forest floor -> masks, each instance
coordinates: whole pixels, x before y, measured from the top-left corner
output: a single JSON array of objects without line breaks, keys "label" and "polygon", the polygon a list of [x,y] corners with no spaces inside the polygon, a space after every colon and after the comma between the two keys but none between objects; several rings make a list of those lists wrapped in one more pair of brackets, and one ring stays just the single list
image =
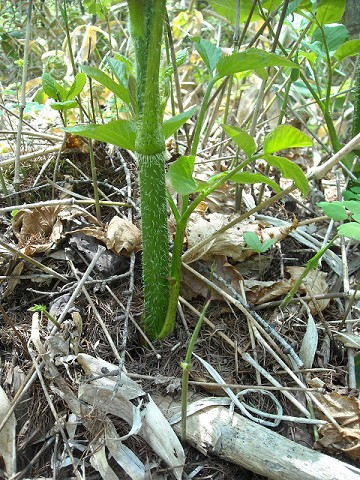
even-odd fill
[{"label": "forest floor", "polygon": [[[142,333],[142,277],[136,164],[129,153],[101,144],[94,144],[98,184],[102,199],[101,218],[97,220],[94,206],[87,203],[94,196],[86,142],[76,138],[68,138],[64,146],[59,139],[32,136],[37,131],[26,128],[31,134],[24,136],[24,152],[31,154],[23,162],[21,192],[1,196],[1,320],[0,337],[2,386],[15,409],[16,427],[17,475],[13,478],[100,478],[92,462],[104,427],[103,412],[94,408],[75,423],[71,400],[80,398],[83,385],[92,383],[77,360],[79,355],[88,355],[123,368],[157,404],[163,397],[176,406],[181,400],[181,363],[185,359],[188,343],[207,298],[212,298],[195,347],[195,354],[212,366],[236,394],[248,387],[258,391],[239,397],[243,403],[269,414],[279,413],[273,399],[263,393],[271,392],[282,406],[283,415],[295,417],[294,421],[276,422],[272,429],[281,435],[310,448],[315,447],[330,455],[355,465],[360,452],[357,391],[348,386],[348,348],[352,341],[340,335],[346,321],[357,322],[346,311],[349,299],[344,293],[343,277],[344,259],[339,241],[324,257],[319,269],[310,272],[293,301],[283,308],[280,303],[304,270],[306,263],[322,245],[328,223],[314,203],[322,198],[336,198],[336,184],[330,177],[320,185],[313,185],[311,199],[290,198],[272,205],[260,216],[254,216],[225,233],[210,247],[197,252],[196,244],[235,216],[236,188],[230,185],[215,193],[196,211],[189,224],[184,252],[194,246],[192,262],[183,268],[183,285],[175,333],[161,342],[150,343]],[[261,479],[260,475],[185,444],[185,479]],[[167,468],[143,436],[133,434],[123,441],[146,467],[148,478],[170,478]],[[225,396],[224,391],[202,362],[194,358],[190,372],[189,398]],[[309,404],[308,392],[316,394],[330,417],[340,423],[347,417],[346,426],[354,432],[351,441],[340,440],[334,432],[320,425],[296,423],[308,408],[313,419],[324,419],[324,414]],[[247,230],[281,238],[275,246],[261,255],[249,255],[241,236]],[[350,244],[346,259],[351,289],[356,283],[359,257],[357,245]],[[109,412],[106,421],[112,421],[120,438],[129,433],[129,423]],[[215,149],[205,154],[197,175],[216,168]],[[245,187],[240,212],[251,208],[258,192]],[[118,478],[129,478],[111,457],[104,456]],[[299,353],[303,364],[295,366],[291,351]],[[105,252],[97,258],[98,245],[107,245]],[[250,355],[257,367],[246,362],[246,354]],[[14,204],[18,206],[16,215],[9,214]],[[44,155],[39,151],[50,148],[54,151]],[[108,377],[112,387],[117,377]],[[354,302],[351,313],[359,312]],[[173,222],[169,218],[170,230],[173,234]],[[269,374],[266,379],[260,367]]]}]

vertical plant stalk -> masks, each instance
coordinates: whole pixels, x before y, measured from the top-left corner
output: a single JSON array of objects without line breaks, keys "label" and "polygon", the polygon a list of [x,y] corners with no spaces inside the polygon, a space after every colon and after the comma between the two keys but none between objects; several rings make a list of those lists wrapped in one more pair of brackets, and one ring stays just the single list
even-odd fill
[{"label": "vertical plant stalk", "polygon": [[143,275],[144,289],[144,326],[146,334],[151,338],[158,338],[164,324],[169,298],[169,251],[166,196],[165,171],[165,143],[162,131],[162,116],[160,104],[159,75],[162,36],[165,16],[166,0],[128,0],[130,19],[130,29],[136,57],[136,79],[137,99],[139,112],[135,150],[138,163],[139,175],[142,227]]},{"label": "vertical plant stalk", "polygon": [[[179,298],[181,282],[181,263],[182,251],[186,227],[189,216],[193,209],[188,210],[189,199],[189,195],[184,195],[182,199],[182,210],[180,216],[177,220],[172,257],[170,275],[170,290],[168,306],[164,323],[159,338],[163,338],[171,332],[175,326],[178,298]],[[215,82],[211,79],[209,83],[203,99],[201,107],[196,125],[190,154],[195,156],[199,144],[200,136],[211,92]],[[197,204],[195,200],[191,206],[193,206]],[[202,197],[198,196],[196,200]]]},{"label": "vertical plant stalk", "polygon": [[182,379],[182,388],[181,411],[181,438],[182,442],[186,442],[187,407],[188,387],[189,377],[191,366],[191,357],[194,350],[195,344],[201,328],[202,324],[211,301],[211,299],[208,299],[202,311],[193,333],[190,340],[187,350],[185,361],[180,364],[183,370]]},{"label": "vertical plant stalk", "polygon": [[89,154],[91,171],[93,183],[94,191],[95,208],[96,212],[96,216],[99,221],[101,221],[101,213],[99,199],[99,194],[97,178],[97,174],[95,161],[93,147],[93,143],[91,139],[89,139]]},{"label": "vertical plant stalk", "polygon": [[[354,103],[354,111],[352,129],[352,137],[355,137],[360,131],[360,54],[358,54],[356,61],[355,80]],[[359,155],[360,151],[356,149],[355,154]]]},{"label": "vertical plant stalk", "polygon": [[15,153],[14,176],[13,182],[14,186],[16,192],[18,192],[20,187],[21,182],[20,171],[20,155],[21,139],[23,120],[23,115],[26,105],[26,101],[25,94],[27,78],[28,63],[29,51],[30,35],[31,29],[32,7],[32,0],[30,0],[28,6],[27,20],[26,24],[25,39],[24,51],[23,68],[22,76],[21,95],[19,109],[19,115],[18,128],[17,132]]}]

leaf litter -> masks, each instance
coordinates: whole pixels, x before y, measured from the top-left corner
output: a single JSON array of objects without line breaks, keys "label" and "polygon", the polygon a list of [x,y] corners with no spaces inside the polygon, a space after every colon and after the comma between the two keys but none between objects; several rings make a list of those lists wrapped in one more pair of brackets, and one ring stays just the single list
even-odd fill
[{"label": "leaf litter", "polygon": [[[141,347],[138,313],[141,309],[140,281],[138,260],[131,266],[129,260],[140,251],[140,232],[135,215],[132,221],[115,213],[103,224],[82,208],[57,206],[24,209],[17,213],[4,234],[11,239],[13,246],[66,276],[69,280],[68,286],[49,288],[53,282],[51,278],[35,280],[32,276],[38,269],[27,262],[17,260],[4,250],[3,265],[3,294],[13,321],[6,324],[1,340],[4,350],[21,348],[18,336],[26,342],[31,329],[35,352],[31,353],[32,363],[21,354],[17,362],[22,369],[31,372],[36,367],[57,400],[57,420],[53,423],[48,404],[46,422],[38,405],[46,405],[46,397],[39,403],[46,390],[35,382],[30,384],[29,410],[17,421],[22,437],[30,438],[17,453],[19,465],[24,454],[40,443],[44,452],[44,460],[35,460],[29,468],[39,473],[47,469],[46,455],[51,452],[51,443],[45,443],[45,435],[50,427],[64,439],[64,450],[58,454],[57,469],[62,472],[82,463],[86,469],[93,468],[104,478],[118,478],[119,467],[131,478],[145,478],[149,471],[172,471],[178,479],[184,463],[190,467],[197,455],[188,448],[184,451],[174,436],[174,447],[169,442],[168,410],[161,412],[162,398],[171,397],[176,404],[181,390],[179,360],[187,342],[186,331],[179,323],[175,337],[155,345],[149,350]],[[275,415],[279,422],[286,423],[290,415],[300,432],[301,421],[311,423],[301,388],[311,391],[311,377],[323,372],[322,389],[346,386],[338,356],[344,346],[356,347],[354,338],[340,339],[331,322],[326,328],[316,319],[320,312],[328,312],[331,298],[327,298],[329,271],[311,271],[301,285],[297,294],[306,298],[309,306],[293,303],[283,311],[270,305],[287,294],[303,271],[301,256],[312,252],[292,238],[299,221],[292,219],[283,225],[273,226],[266,221],[252,218],[235,225],[198,249],[198,243],[229,223],[235,216],[217,210],[213,203],[211,208],[207,203],[193,215],[187,229],[186,251],[193,251],[186,261],[202,275],[198,276],[184,268],[182,296],[201,309],[201,298],[209,295],[209,284],[204,283],[204,276],[217,286],[208,323],[203,327],[196,352],[218,371],[220,383],[224,382],[236,393],[241,393],[244,386],[261,387],[254,377],[262,376],[263,395],[252,396],[251,405],[267,416]],[[320,437],[314,445],[329,452],[340,451],[351,459],[358,460],[356,408],[350,422],[342,427],[341,436],[328,418],[338,418],[324,395],[312,393],[327,410],[317,416]],[[296,385],[289,373],[294,367],[289,363],[283,373],[279,371],[278,354],[288,364],[286,348],[281,352],[274,341],[274,330],[289,346],[298,344],[303,381]],[[98,305],[88,304],[86,295],[74,298],[76,309],[69,307],[73,279],[95,258],[100,244],[105,246],[104,261],[100,255],[84,284]],[[223,396],[202,362],[194,362],[189,381],[197,389],[203,384],[202,392]],[[142,381],[142,389],[123,372],[118,390],[113,399],[116,377],[108,376],[121,360],[119,349],[107,342],[110,336],[119,344],[125,334],[127,338],[125,367],[129,373]],[[63,318],[60,331],[54,331],[54,325],[40,315],[35,331],[27,309],[40,301],[45,304],[54,318]],[[261,256],[247,247],[242,235],[254,231],[261,241],[276,239],[276,245]],[[11,396],[29,384],[27,380],[15,388],[14,367],[5,360],[6,388]],[[337,350],[330,352],[329,362],[321,361],[319,345],[330,329],[331,342],[337,342]],[[277,414],[266,399],[270,387],[282,392],[277,401],[287,413]],[[262,324],[253,324],[253,310],[265,303],[270,304]],[[346,393],[337,394],[337,407],[344,416],[356,405],[338,401],[347,398]],[[236,301],[231,304],[229,298],[247,298],[248,315],[236,310]],[[132,276],[135,281],[130,310],[125,309],[129,294],[126,285]],[[18,310],[8,306],[19,297],[20,288],[27,308]],[[122,393],[125,381],[132,382],[133,393],[127,401]],[[197,317],[188,310],[185,319],[189,329]],[[262,349],[260,338],[274,347],[277,354]],[[332,303],[330,318],[343,318]],[[14,454],[4,451],[6,468]],[[85,358],[95,363],[81,372]],[[285,388],[299,388],[297,398]],[[36,351],[44,357],[43,364],[36,360]],[[159,369],[159,357],[168,361]],[[15,401],[15,415],[21,405]],[[126,315],[130,322],[124,332]],[[36,423],[28,423],[30,413]],[[70,435],[70,421],[75,426]],[[211,279],[211,268],[217,275]],[[204,466],[210,460],[202,458]],[[152,426],[145,424],[150,417]],[[176,456],[172,454],[174,448],[178,449]],[[146,450],[146,457],[138,454]],[[10,270],[10,259],[15,261]]]},{"label": "leaf litter", "polygon": [[[290,430],[324,453],[340,455],[343,463],[360,460],[358,390],[350,388],[346,370],[359,349],[356,318],[352,319],[354,334],[344,330],[346,300],[337,278],[344,266],[338,245],[324,255],[325,263],[305,277],[294,300],[286,308],[278,305],[304,271],[304,265],[319,248],[323,239],[316,227],[310,233],[298,224],[309,217],[308,210],[297,204],[296,218],[281,201],[266,210],[267,218],[252,216],[206,241],[235,217],[234,210],[236,190],[232,184],[224,184],[199,206],[189,223],[186,238],[178,325],[174,336],[153,345],[144,338],[141,326],[140,224],[137,205],[136,166],[129,153],[97,144],[95,149],[104,201],[116,195],[132,207],[104,206],[101,223],[87,208],[63,205],[32,207],[39,198],[31,162],[23,164],[29,173],[29,190],[23,199],[26,204],[11,220],[4,208],[1,232],[0,263],[2,306],[1,351],[3,386],[1,392],[0,468],[9,476],[17,470],[30,478],[56,475],[68,478],[97,475],[107,479],[183,478],[194,478],[204,470],[210,478],[245,478],[247,462],[244,454],[236,459],[222,456],[220,448],[233,443],[235,431],[226,437],[226,432],[239,421],[236,413],[248,408],[258,419],[274,419],[278,433],[290,438]],[[197,425],[205,435],[183,448],[166,419],[179,412],[181,361],[184,357],[189,333],[193,330],[204,302],[211,292],[212,302],[199,337],[190,374],[189,414],[192,421],[206,414],[206,421]],[[89,198],[92,188],[85,150],[68,141],[66,150],[57,145],[63,170],[71,170],[71,195]],[[85,61],[96,42],[96,35],[108,35],[96,27],[87,29],[84,42],[80,26],[71,36],[72,43],[82,42],[77,56]],[[247,247],[242,235],[253,231],[262,242],[275,238],[276,245],[260,255]],[[200,182],[215,172],[218,161],[202,162],[196,168],[196,179]],[[29,308],[42,303],[61,328],[57,328],[44,313],[30,313]],[[48,179],[40,177],[42,198],[53,198]],[[58,118],[52,114],[49,121],[40,115],[35,126],[45,129]],[[255,451],[266,438],[264,430],[254,430]],[[60,174],[57,187],[69,186],[69,177]],[[213,425],[217,436],[213,445],[206,423]],[[249,202],[259,193],[252,187],[245,190]],[[358,259],[356,249],[350,252],[349,263]],[[292,151],[308,166],[310,160]],[[81,168],[81,173],[71,165],[69,157]],[[55,198],[61,198],[61,191],[56,189]],[[220,426],[214,422],[217,415],[221,420]],[[55,278],[51,272],[57,272],[62,278]]]}]

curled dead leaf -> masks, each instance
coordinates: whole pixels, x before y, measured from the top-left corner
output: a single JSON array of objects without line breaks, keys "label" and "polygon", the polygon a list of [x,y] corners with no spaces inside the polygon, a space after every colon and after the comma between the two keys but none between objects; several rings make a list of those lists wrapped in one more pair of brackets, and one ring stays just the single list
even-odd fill
[{"label": "curled dead leaf", "polygon": [[119,254],[130,253],[133,251],[137,251],[140,249],[141,239],[141,231],[133,224],[125,219],[115,216],[110,221],[106,229],[106,246],[110,249]]},{"label": "curled dead leaf", "polygon": [[[320,439],[315,444],[320,448],[326,448],[331,451],[340,452],[355,460],[360,460],[360,401],[356,398],[342,395],[337,392],[333,392],[325,395],[315,392],[313,393],[316,397],[342,428],[339,430],[331,423],[324,425],[319,428]],[[325,419],[323,412],[317,411],[319,418]]]},{"label": "curled dead leaf", "polygon": [[60,213],[65,207],[60,204],[55,206],[47,206],[31,209],[25,209],[17,212],[13,219],[12,225],[13,231],[19,242],[19,247],[27,247],[31,246],[31,249],[27,251],[27,254],[42,253],[46,253],[58,242],[61,237],[63,228],[62,222],[58,218]]},{"label": "curled dead leaf", "polygon": [[141,231],[133,224],[129,221],[116,216],[114,216],[106,227],[95,226],[90,226],[75,230],[71,233],[81,233],[95,238],[104,243],[109,250],[121,255],[127,255],[134,251],[139,251],[141,247]]}]

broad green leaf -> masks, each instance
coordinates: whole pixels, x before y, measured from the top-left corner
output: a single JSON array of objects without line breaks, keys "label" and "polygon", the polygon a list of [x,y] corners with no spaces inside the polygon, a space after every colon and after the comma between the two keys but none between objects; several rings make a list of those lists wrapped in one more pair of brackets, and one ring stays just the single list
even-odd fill
[{"label": "broad green leaf", "polygon": [[58,100],[58,92],[56,87],[56,83],[54,79],[50,74],[46,73],[44,73],[41,78],[42,80],[42,87],[46,95],[51,98],[55,100]]},{"label": "broad green leaf", "polygon": [[289,5],[287,10],[287,14],[290,15],[295,12],[301,3],[302,0],[292,0]]},{"label": "broad green leaf", "polygon": [[243,238],[247,245],[253,250],[260,253],[262,248],[262,244],[260,240],[258,235],[254,232],[247,232],[243,234]]},{"label": "broad green leaf", "polygon": [[46,73],[45,72],[42,76],[42,86],[45,93],[47,95],[51,98],[58,101],[65,101],[66,99],[66,91],[64,87],[57,82],[55,80],[50,74]]},{"label": "broad green leaf", "polygon": [[213,73],[220,58],[221,58],[222,52],[220,48],[215,46],[214,44],[206,40],[202,39],[194,44],[197,50],[210,72]]},{"label": "broad green leaf", "polygon": [[54,102],[50,105],[52,109],[59,111],[65,110],[67,109],[74,108],[78,107],[78,102],[77,104],[76,100],[65,100],[67,101],[59,102]]},{"label": "broad green leaf", "polygon": [[127,73],[130,74],[134,74],[134,67],[132,63],[128,58],[121,54],[117,53],[114,56],[115,60],[119,61],[125,65]]},{"label": "broad green leaf", "polygon": [[349,217],[348,216],[342,202],[338,201],[335,201],[331,202],[320,202],[316,204],[324,211],[324,212],[329,218],[335,221],[340,221],[345,220]]},{"label": "broad green leaf", "polygon": [[108,65],[112,72],[115,76],[118,82],[122,85],[126,87],[127,86],[126,65],[125,63],[119,60],[107,56],[106,59]]},{"label": "broad green leaf", "polygon": [[352,238],[360,242],[360,224],[356,222],[351,222],[340,225],[338,228],[338,233],[346,237]]},{"label": "broad green leaf", "polygon": [[280,66],[298,68],[298,66],[293,62],[281,56],[255,48],[252,48],[242,52],[235,53],[229,56],[222,57],[217,63],[216,67],[220,78],[229,75],[244,71],[275,66]]},{"label": "broad green leaf", "polygon": [[247,157],[251,157],[256,150],[257,146],[254,139],[245,131],[238,127],[233,126],[229,125],[224,125],[223,128],[226,134],[233,139],[235,143],[243,150]]},{"label": "broad green leaf", "polygon": [[178,159],[172,164],[170,166],[167,175],[175,191],[181,195],[188,195],[197,191],[199,187],[198,183],[194,180],[192,175],[195,161],[195,156],[185,156]]},{"label": "broad green leaf", "polygon": [[350,40],[341,45],[335,52],[334,55],[339,62],[343,60],[345,58],[349,56],[353,56],[358,54],[359,52],[360,54],[360,39],[355,39],[357,40]]},{"label": "broad green leaf", "polygon": [[332,23],[336,23],[340,22],[344,13],[346,4],[346,0],[320,0],[316,12],[316,18],[320,25],[323,25]]},{"label": "broad green leaf", "polygon": [[262,8],[266,9],[269,13],[272,12],[282,4],[283,0],[264,0],[262,3]]},{"label": "broad green leaf", "polygon": [[[235,26],[236,18],[236,0],[207,0],[213,10],[220,15],[225,18],[229,21]],[[252,8],[252,0],[240,0],[240,24],[246,21],[250,12]],[[261,18],[258,12],[258,7],[256,7],[255,11],[252,17],[252,21],[258,20]]]},{"label": "broad green leaf", "polygon": [[[349,34],[347,29],[344,25],[340,24],[334,24],[330,25],[323,25],[323,30],[327,46],[331,56],[348,38]],[[323,36],[319,28],[317,28],[313,34],[312,41],[321,45],[321,50],[325,53],[324,41]]]},{"label": "broad green leaf", "polygon": [[351,212],[358,215],[360,214],[360,202],[359,202],[355,200],[348,200],[342,202],[345,207]]},{"label": "broad green leaf", "polygon": [[84,87],[86,82],[86,77],[85,73],[81,72],[75,76],[74,82],[67,93],[67,100],[72,100],[74,99],[80,94]]},{"label": "broad green leaf", "polygon": [[278,156],[270,155],[264,155],[262,158],[271,166],[278,168],[281,172],[283,177],[289,179],[293,180],[296,186],[304,196],[308,193],[309,189],[309,184],[307,179],[304,173],[299,166],[295,163],[286,158]]},{"label": "broad green leaf", "polygon": [[128,90],[121,84],[117,83],[112,80],[110,76],[98,69],[87,65],[82,65],[81,67],[84,73],[98,82],[107,88],[127,104],[131,103]]},{"label": "broad green leaf", "polygon": [[312,146],[312,140],[304,133],[296,128],[289,125],[280,125],[277,127],[265,137],[264,142],[264,154],[270,154],[288,148]]},{"label": "broad green leaf", "polygon": [[165,121],[164,121],[162,129],[163,129],[163,133],[166,140],[168,138],[184,124],[185,124],[188,119],[194,114],[196,106],[191,108],[181,113]]},{"label": "broad green leaf", "polygon": [[82,125],[64,128],[64,131],[96,140],[112,144],[128,150],[135,151],[136,128],[136,124],[133,122],[125,120],[117,120],[104,125]]},{"label": "broad green leaf", "polygon": [[279,186],[274,181],[263,175],[258,173],[244,172],[240,173],[238,173],[233,175],[230,179],[230,181],[234,181],[236,183],[245,184],[249,184],[264,183],[268,185],[274,189],[274,191],[279,192],[280,190]]}]

